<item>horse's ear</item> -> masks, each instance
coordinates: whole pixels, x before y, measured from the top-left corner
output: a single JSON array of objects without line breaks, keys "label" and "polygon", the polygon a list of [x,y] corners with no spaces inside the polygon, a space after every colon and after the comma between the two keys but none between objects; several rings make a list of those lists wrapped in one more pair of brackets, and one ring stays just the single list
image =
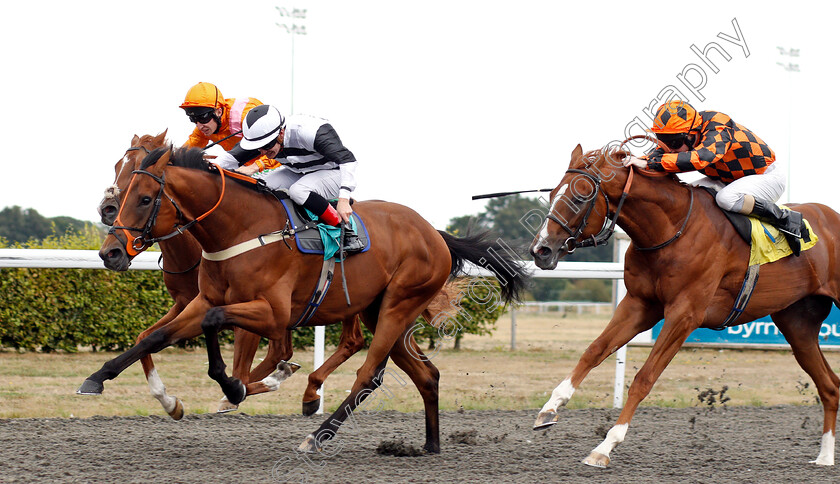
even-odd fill
[{"label": "horse's ear", "polygon": [[153,168],[149,171],[159,175],[162,174],[169,162],[172,151],[170,147],[154,164]]},{"label": "horse's ear", "polygon": [[135,134],[132,139],[130,146],[136,146],[139,141],[140,141],[140,137],[139,136]]},{"label": "horse's ear", "polygon": [[571,159],[573,160],[578,158],[583,155],[582,147],[579,143],[571,154]]},{"label": "horse's ear", "polygon": [[164,140],[166,139],[166,135],[168,131],[168,127],[167,129],[155,136],[154,141],[156,146],[158,145],[162,145]]}]

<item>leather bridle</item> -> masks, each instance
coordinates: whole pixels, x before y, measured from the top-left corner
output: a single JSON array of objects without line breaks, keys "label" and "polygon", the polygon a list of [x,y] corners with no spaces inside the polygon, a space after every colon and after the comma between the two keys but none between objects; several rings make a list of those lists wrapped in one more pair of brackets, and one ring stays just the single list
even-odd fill
[{"label": "leather bridle", "polygon": [[[639,169],[633,166],[629,167],[628,177],[614,212],[609,213],[609,198],[601,185],[603,180],[598,173],[591,172],[593,162],[584,166],[584,169],[568,169],[566,173],[575,173],[584,176],[593,183],[595,191],[589,199],[585,212],[578,226],[573,229],[550,211],[545,218],[557,224],[570,235],[564,242],[562,247],[566,248],[567,253],[572,253],[579,247],[594,247],[607,244],[614,232],[621,209],[629,193],[635,173],[638,169],[640,175],[647,176],[667,176],[667,173]],[[599,232],[582,240],[578,240],[585,228],[597,202],[599,192],[604,198],[606,205],[606,212],[604,222]],[[645,251],[658,250],[672,243],[682,236],[693,209],[694,193],[689,188],[690,200],[688,212],[680,228],[675,235],[666,241],[651,247],[636,247],[636,250]],[[650,139],[643,135],[637,135],[627,139],[619,145],[618,150],[632,139],[641,138]],[[662,147],[660,140],[651,140],[658,144]],[[611,156],[606,151],[604,156]]]},{"label": "leather bridle", "polygon": [[[113,226],[109,229],[108,233],[114,235],[124,246],[128,255],[135,256],[155,243],[167,240],[183,233],[208,216],[220,205],[225,193],[225,175],[224,170],[218,170],[222,178],[222,187],[219,199],[212,208],[197,218],[184,224],[180,223],[183,218],[183,213],[175,201],[167,193],[166,197],[174,207],[177,213],[177,221],[173,231],[161,237],[150,237],[157,220],[165,191],[165,172],[159,177],[145,170],[134,170],[132,178],[122,200],[125,200],[133,187],[137,175],[145,175],[150,177],[159,184],[159,189],[156,197],[153,202],[151,212],[145,224],[142,228],[127,226],[121,222],[121,217],[125,204],[121,203],[119,212]],[[129,243],[132,232],[140,234]],[[123,234],[125,238],[119,235]]]}]

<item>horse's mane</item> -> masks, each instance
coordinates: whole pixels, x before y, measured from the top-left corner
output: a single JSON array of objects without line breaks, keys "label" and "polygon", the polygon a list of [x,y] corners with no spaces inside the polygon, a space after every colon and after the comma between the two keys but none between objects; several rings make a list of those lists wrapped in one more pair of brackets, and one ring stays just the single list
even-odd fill
[{"label": "horse's mane", "polygon": [[[584,168],[598,162],[603,158],[605,163],[610,163],[607,158],[611,160],[616,159],[620,159],[633,153],[617,145],[608,145],[602,148],[588,151],[582,154],[575,168]],[[682,185],[689,185],[677,176],[677,173],[662,174],[662,179],[667,179]]]},{"label": "horse's mane", "polygon": [[155,163],[168,151],[172,151],[170,158],[170,164],[175,166],[206,171],[210,171],[210,163],[204,160],[203,155],[203,150],[195,148],[189,148],[173,149],[170,145],[154,149],[142,162],[140,169],[144,170]]},{"label": "horse's mane", "polygon": [[[142,162],[140,169],[144,170],[159,161],[163,154],[171,150],[170,160],[169,164],[172,166],[197,170],[218,175],[222,169],[216,165],[205,160],[203,150],[198,148],[184,148],[174,149],[169,146],[154,149]],[[276,192],[268,188],[262,180],[258,180],[249,176],[228,170],[224,170],[227,177],[235,182],[252,190],[262,193],[267,193],[279,199],[288,198],[288,194],[281,191]]]}]

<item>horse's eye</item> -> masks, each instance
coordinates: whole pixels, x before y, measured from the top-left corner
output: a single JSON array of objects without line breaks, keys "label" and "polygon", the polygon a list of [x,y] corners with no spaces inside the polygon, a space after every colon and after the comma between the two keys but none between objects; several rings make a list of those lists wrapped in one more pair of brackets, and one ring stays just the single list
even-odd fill
[{"label": "horse's eye", "polygon": [[140,201],[140,205],[144,205],[142,206],[148,205],[152,202],[152,198],[149,196],[144,196]]}]

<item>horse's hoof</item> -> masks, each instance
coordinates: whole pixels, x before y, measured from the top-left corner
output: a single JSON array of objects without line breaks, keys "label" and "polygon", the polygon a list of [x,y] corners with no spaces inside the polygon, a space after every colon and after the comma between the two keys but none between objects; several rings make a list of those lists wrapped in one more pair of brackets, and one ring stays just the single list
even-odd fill
[{"label": "horse's hoof", "polygon": [[277,366],[277,370],[285,373],[290,376],[300,369],[302,365],[292,362],[288,362],[281,360]]},{"label": "horse's hoof", "polygon": [[303,453],[317,453],[321,451],[321,448],[318,442],[315,438],[314,434],[309,434],[300,445],[297,450]]},{"label": "horse's hoof", "polygon": [[170,416],[173,420],[181,420],[184,415],[184,407],[182,401],[176,397],[176,403],[175,407],[172,411],[168,412]]},{"label": "horse's hoof", "polygon": [[302,414],[305,416],[310,416],[316,413],[320,406],[321,399],[319,398],[315,400],[310,402],[302,402]]},{"label": "horse's hoof", "polygon": [[593,451],[587,458],[582,461],[583,464],[594,467],[601,468],[605,468],[609,465],[610,461],[609,457],[598,452]]},{"label": "horse's hoof", "polygon": [[81,386],[77,389],[76,393],[80,395],[101,395],[104,389],[104,385],[101,383],[90,379],[86,379]]},{"label": "horse's hoof", "polygon": [[440,447],[439,443],[435,444],[430,444],[428,443],[424,445],[424,451],[428,454],[440,454]]},{"label": "horse's hoof", "polygon": [[234,394],[229,394],[227,390],[224,391],[225,395],[228,399],[231,404],[237,405],[243,401],[246,397],[247,391],[246,387],[240,380],[233,378],[232,380],[237,384],[233,390]]},{"label": "horse's hoof", "polygon": [[230,403],[227,397],[223,397],[220,402],[219,407],[216,413],[226,413],[238,410],[238,405]]},{"label": "horse's hoof", "polygon": [[539,430],[544,429],[550,427],[554,425],[558,422],[559,418],[559,413],[552,411],[546,412],[541,412],[538,416],[534,423],[533,430]]}]

